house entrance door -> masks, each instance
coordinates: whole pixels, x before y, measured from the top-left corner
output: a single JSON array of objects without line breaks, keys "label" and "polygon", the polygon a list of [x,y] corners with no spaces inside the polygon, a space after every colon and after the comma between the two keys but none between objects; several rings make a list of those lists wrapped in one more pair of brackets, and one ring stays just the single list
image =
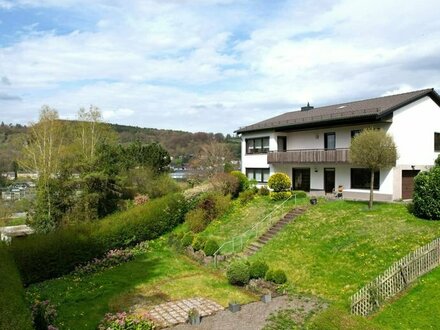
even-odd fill
[{"label": "house entrance door", "polygon": [[334,188],[335,188],[335,169],[333,168],[325,168],[324,171],[324,187],[325,193],[332,193]]},{"label": "house entrance door", "polygon": [[310,168],[293,168],[292,171],[293,185],[293,189],[296,190],[302,190],[308,192],[310,191]]}]

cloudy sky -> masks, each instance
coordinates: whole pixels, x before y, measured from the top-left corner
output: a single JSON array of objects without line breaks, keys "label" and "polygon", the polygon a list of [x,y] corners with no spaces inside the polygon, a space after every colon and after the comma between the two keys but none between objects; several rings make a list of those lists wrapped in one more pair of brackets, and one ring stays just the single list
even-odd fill
[{"label": "cloudy sky", "polygon": [[316,106],[430,87],[440,88],[440,21],[438,17],[438,1],[384,0],[318,0],[314,1],[260,0],[0,0],[0,113],[2,121],[25,124],[37,119],[40,107],[45,104],[57,109],[63,118],[73,118],[80,107],[97,106],[102,110],[106,121],[136,126],[230,133],[238,128],[284,112],[294,110],[308,102]]}]

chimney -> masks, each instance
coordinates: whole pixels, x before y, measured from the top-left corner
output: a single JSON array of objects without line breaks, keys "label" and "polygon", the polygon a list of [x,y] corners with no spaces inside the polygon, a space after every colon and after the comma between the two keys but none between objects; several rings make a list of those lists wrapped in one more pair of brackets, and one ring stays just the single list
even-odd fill
[{"label": "chimney", "polygon": [[301,111],[306,111],[310,110],[314,108],[314,106],[310,106],[309,102],[308,101],[307,106],[305,106],[301,107]]}]

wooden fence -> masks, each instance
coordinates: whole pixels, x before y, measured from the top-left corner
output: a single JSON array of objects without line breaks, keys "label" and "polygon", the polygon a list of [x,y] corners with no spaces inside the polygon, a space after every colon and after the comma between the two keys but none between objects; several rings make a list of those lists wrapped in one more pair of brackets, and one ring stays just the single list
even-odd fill
[{"label": "wooden fence", "polygon": [[386,300],[392,297],[403,290],[412,282],[420,276],[432,270],[440,264],[440,238],[438,238],[428,244],[417,249],[396,262],[381,275],[366,285],[351,297],[351,313],[365,316],[376,310]]}]

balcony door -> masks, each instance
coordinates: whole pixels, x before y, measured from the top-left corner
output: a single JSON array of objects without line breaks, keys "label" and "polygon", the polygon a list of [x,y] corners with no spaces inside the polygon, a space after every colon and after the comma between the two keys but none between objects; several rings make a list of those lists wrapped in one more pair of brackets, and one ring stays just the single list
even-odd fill
[{"label": "balcony door", "polygon": [[333,168],[325,168],[324,171],[324,187],[325,193],[332,193],[334,188],[335,188],[335,169]]},{"label": "balcony door", "polygon": [[285,152],[287,149],[287,137],[285,136],[278,136],[277,139],[277,151],[281,152]]},{"label": "balcony door", "polygon": [[293,168],[292,171],[293,185],[293,189],[296,190],[301,190],[309,192],[310,190],[310,168]]}]

